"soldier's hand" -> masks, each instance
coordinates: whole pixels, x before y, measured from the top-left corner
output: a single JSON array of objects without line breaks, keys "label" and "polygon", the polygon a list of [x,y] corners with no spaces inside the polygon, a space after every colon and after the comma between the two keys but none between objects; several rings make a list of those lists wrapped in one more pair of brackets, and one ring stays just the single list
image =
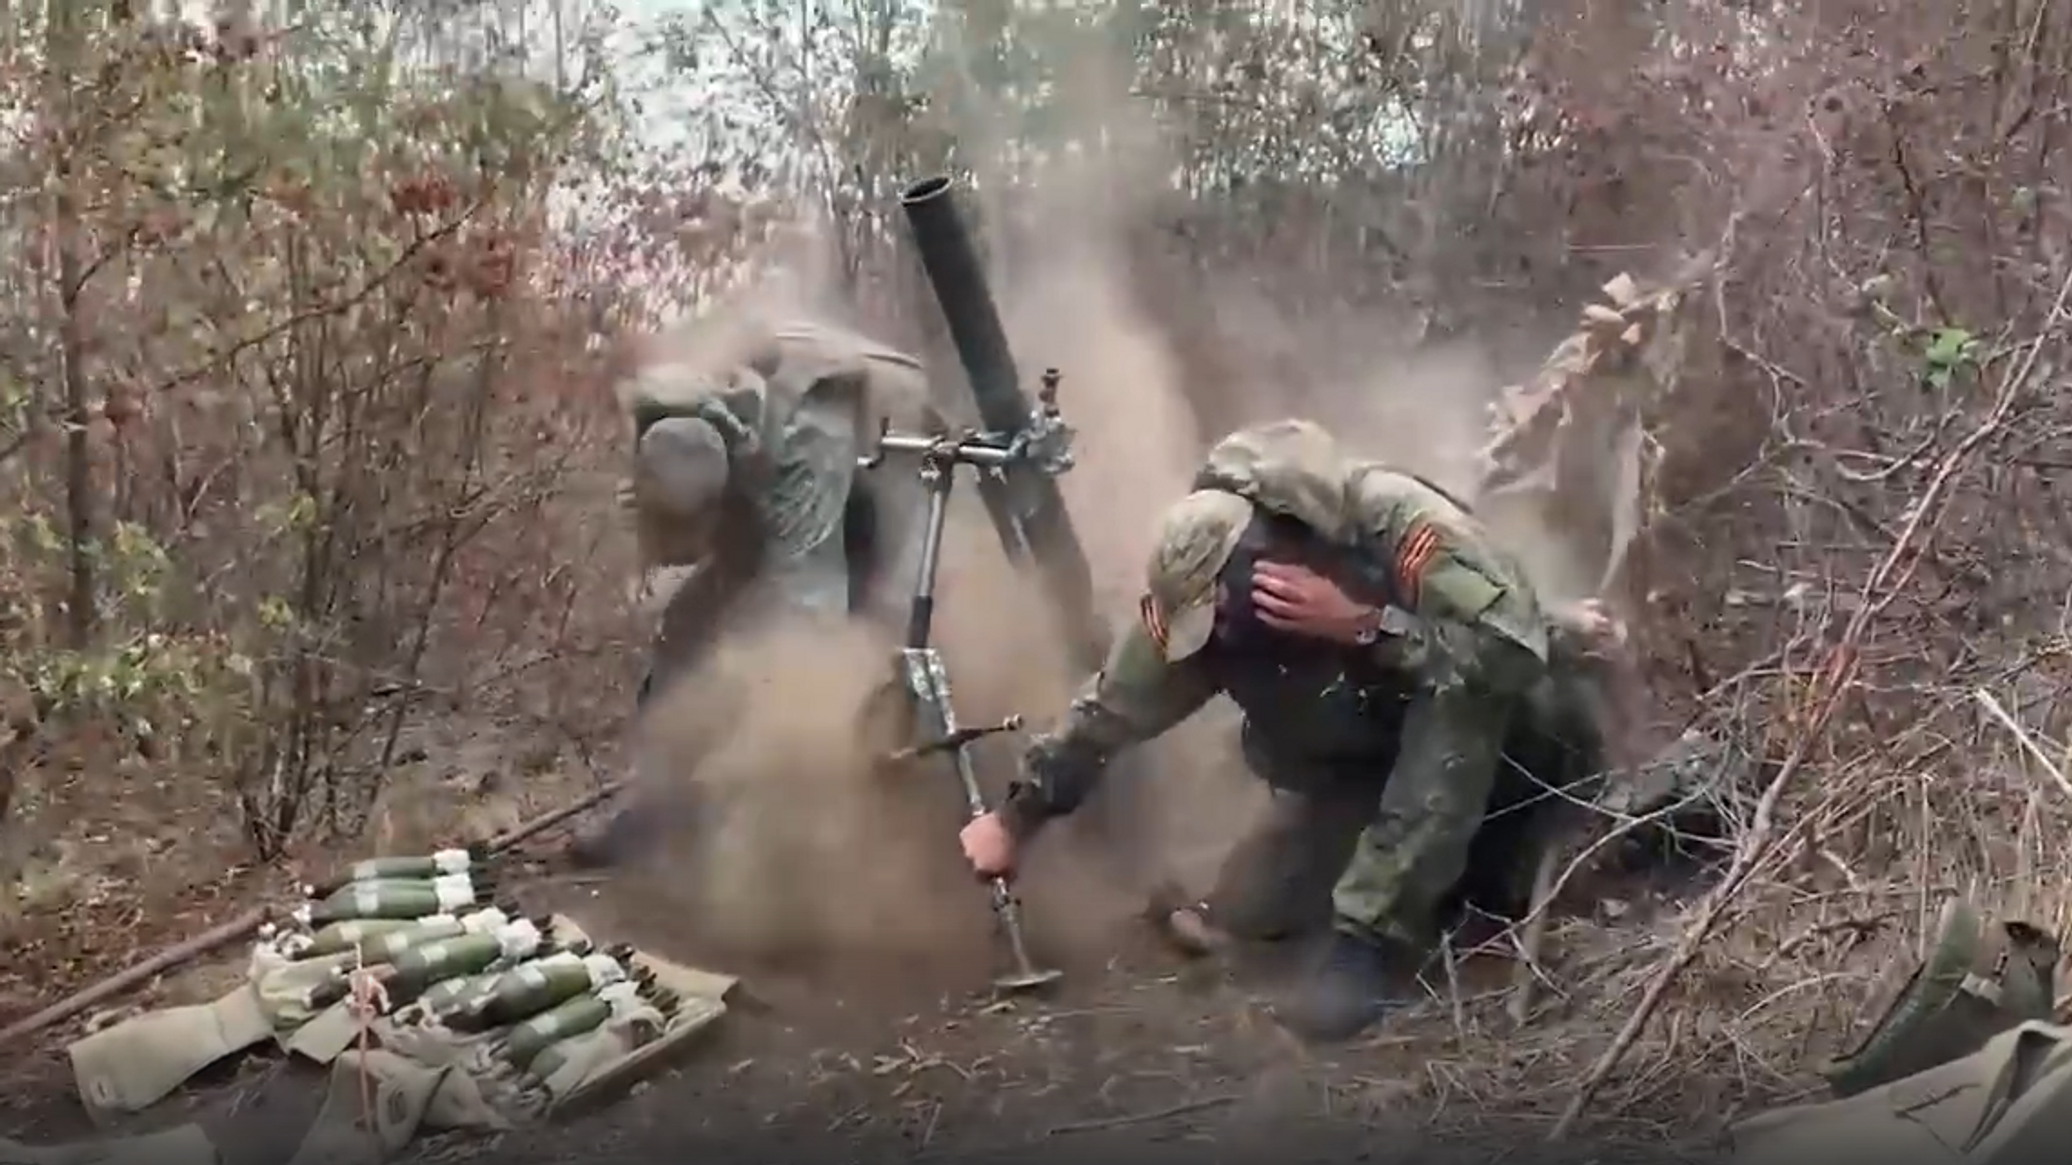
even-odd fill
[{"label": "soldier's hand", "polygon": [[1017,847],[1014,839],[996,813],[988,813],[970,821],[961,831],[959,838],[964,855],[976,874],[982,878],[1011,877],[1014,871]]},{"label": "soldier's hand", "polygon": [[1316,639],[1345,644],[1353,644],[1375,616],[1373,609],[1353,599],[1328,578],[1300,566],[1261,561],[1253,572],[1251,601],[1261,621],[1272,628]]},{"label": "soldier's hand", "polygon": [[1573,628],[1594,654],[1607,654],[1618,651],[1625,646],[1628,635],[1627,627],[1602,600],[1589,599],[1558,610],[1555,617]]}]

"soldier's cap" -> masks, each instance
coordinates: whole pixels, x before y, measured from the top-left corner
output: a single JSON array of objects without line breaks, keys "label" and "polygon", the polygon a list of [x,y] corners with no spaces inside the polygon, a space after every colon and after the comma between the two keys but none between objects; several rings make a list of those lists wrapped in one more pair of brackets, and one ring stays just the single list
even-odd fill
[{"label": "soldier's cap", "polygon": [[1149,567],[1146,592],[1140,603],[1140,616],[1149,635],[1167,661],[1178,662],[1202,650],[1214,630],[1218,579],[1254,517],[1254,505],[1236,494],[1210,489],[1189,494],[1165,512]]},{"label": "soldier's cap", "polygon": [[694,416],[666,417],[649,425],[640,438],[636,452],[635,501],[643,512],[661,518],[693,518],[705,512],[723,493],[729,477],[729,453],[721,433],[711,424]]}]

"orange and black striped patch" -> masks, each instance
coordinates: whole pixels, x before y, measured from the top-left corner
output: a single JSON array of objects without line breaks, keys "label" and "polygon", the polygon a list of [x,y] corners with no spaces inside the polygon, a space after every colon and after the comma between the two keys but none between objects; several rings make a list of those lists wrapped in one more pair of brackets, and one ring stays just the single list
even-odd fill
[{"label": "orange and black striped patch", "polygon": [[1400,543],[1395,562],[1396,572],[1407,605],[1414,609],[1417,604],[1424,574],[1438,554],[1441,547],[1440,535],[1429,522],[1416,522]]},{"label": "orange and black striped patch", "polygon": [[1165,618],[1159,603],[1148,591],[1140,600],[1140,616],[1147,633],[1160,650],[1164,651],[1168,643],[1169,633]]}]

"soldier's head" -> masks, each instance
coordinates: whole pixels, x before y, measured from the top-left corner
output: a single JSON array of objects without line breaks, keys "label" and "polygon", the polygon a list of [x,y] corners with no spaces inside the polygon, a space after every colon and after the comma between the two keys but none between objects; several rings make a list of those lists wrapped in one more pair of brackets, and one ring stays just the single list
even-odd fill
[{"label": "soldier's head", "polygon": [[1246,650],[1288,641],[1288,635],[1261,622],[1251,600],[1253,571],[1260,561],[1273,561],[1321,567],[1314,534],[1296,518],[1266,510],[1229,491],[1211,489],[1194,492],[1166,512],[1150,565],[1140,617],[1168,660],[1178,661],[1199,652],[1212,638],[1227,648]]},{"label": "soldier's head", "polygon": [[726,489],[729,474],[728,449],[719,431],[707,421],[693,417],[668,417],[650,424],[639,438],[636,456],[635,492],[637,504],[645,512],[668,521],[693,521],[709,513]]},{"label": "soldier's head", "polygon": [[655,565],[682,565],[704,559],[730,475],[729,456],[724,440],[714,425],[694,417],[665,417],[646,426],[637,443],[631,497],[646,558]]},{"label": "soldier's head", "polygon": [[619,387],[633,423],[635,442],[630,500],[637,517],[645,556],[651,565],[682,565],[703,558],[724,497],[738,474],[735,458],[754,454],[752,443],[741,441],[761,419],[761,382],[752,372],[737,368],[714,373],[698,362],[679,360],[646,364]]},{"label": "soldier's head", "polygon": [[1152,561],[1141,616],[1169,660],[1184,659],[1201,650],[1213,636],[1227,645],[1279,636],[1258,619],[1249,598],[1252,567],[1260,560],[1311,563],[1311,550],[1340,536],[1345,519],[1345,491],[1349,464],[1331,434],[1313,421],[1289,419],[1240,429],[1214,445],[1196,479],[1194,492],[1166,512]]}]

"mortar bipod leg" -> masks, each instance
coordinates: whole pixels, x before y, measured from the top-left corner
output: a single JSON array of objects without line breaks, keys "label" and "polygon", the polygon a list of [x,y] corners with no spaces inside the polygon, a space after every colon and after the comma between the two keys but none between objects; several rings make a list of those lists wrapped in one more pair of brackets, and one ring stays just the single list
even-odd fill
[{"label": "mortar bipod leg", "polygon": [[911,650],[927,649],[931,639],[936,585],[947,518],[947,509],[954,483],[954,464],[946,465],[932,457],[924,458],[919,474],[928,496],[928,502],[921,553],[910,607],[905,646]]},{"label": "mortar bipod leg", "polygon": [[[1006,878],[992,878],[989,883],[993,910],[1010,951],[1011,967],[1009,973],[995,980],[996,989],[1010,993],[1026,992],[1049,985],[1062,977],[1059,971],[1037,968],[1030,953],[1017,901]],[[931,648],[906,648],[901,655],[910,691],[924,711],[921,721],[941,739],[950,738],[959,730],[946,670],[939,653]],[[970,754],[971,742],[963,742],[949,749],[951,763],[965,797],[969,816],[974,820],[990,812]]]}]

